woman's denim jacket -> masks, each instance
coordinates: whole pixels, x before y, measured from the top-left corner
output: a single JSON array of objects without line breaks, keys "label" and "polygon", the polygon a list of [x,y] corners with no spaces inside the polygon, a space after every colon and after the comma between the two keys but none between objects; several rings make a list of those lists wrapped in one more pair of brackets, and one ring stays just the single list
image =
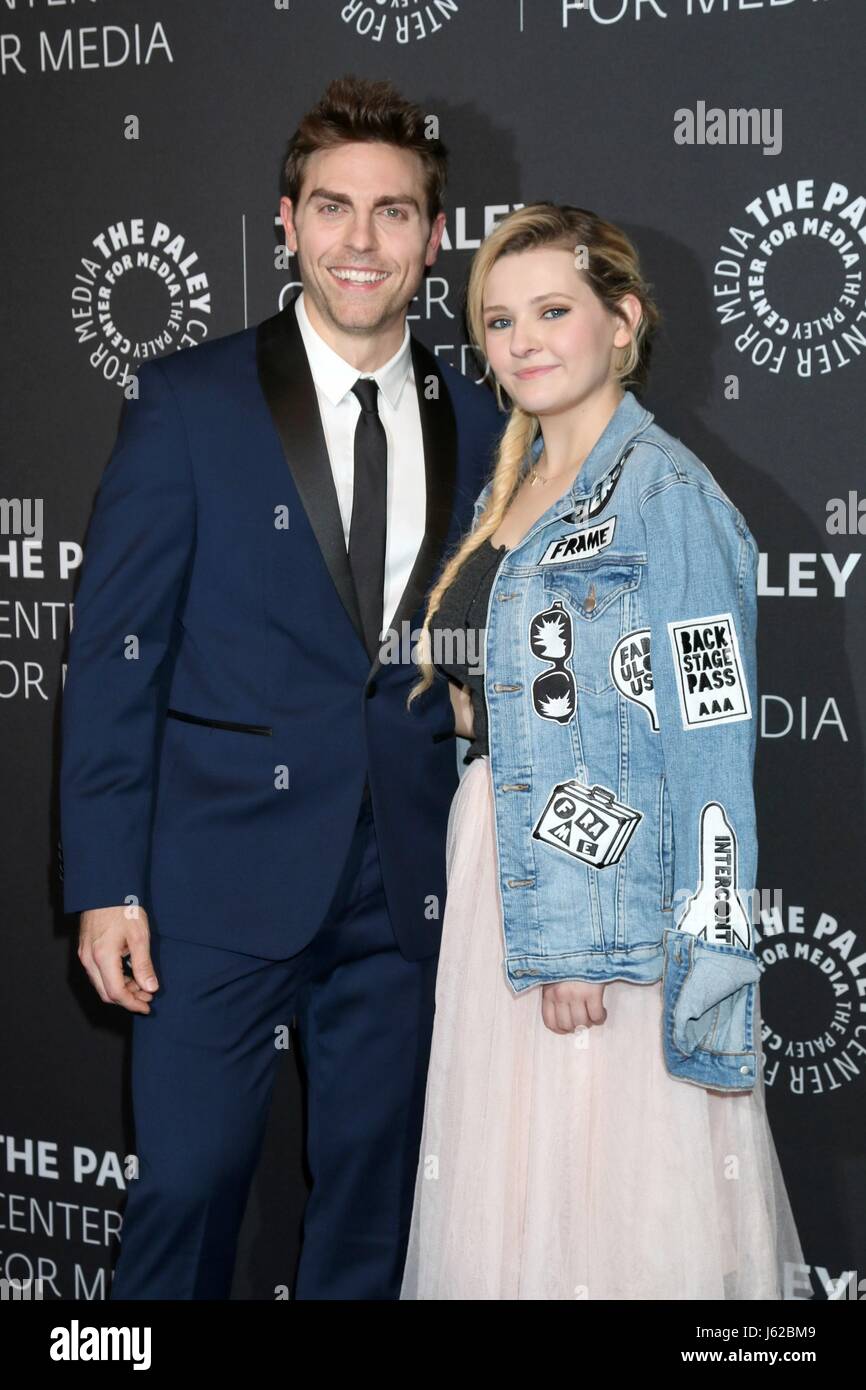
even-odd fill
[{"label": "woman's denim jacket", "polygon": [[[724,1091],[751,1091],[757,1078],[753,1025],[759,966],[752,945],[750,914],[758,860],[752,776],[756,741],[756,543],[743,517],[702,462],[627,391],[570,488],[502,558],[490,594],[485,637],[485,690],[507,978],[514,993],[561,980],[663,982],[663,1056],[669,1074],[684,1081]],[[475,503],[473,530],[493,486],[489,481]]]}]

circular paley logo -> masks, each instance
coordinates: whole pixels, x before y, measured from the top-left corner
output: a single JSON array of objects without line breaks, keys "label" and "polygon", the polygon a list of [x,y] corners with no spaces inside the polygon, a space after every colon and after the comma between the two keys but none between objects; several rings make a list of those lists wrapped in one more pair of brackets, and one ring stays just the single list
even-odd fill
[{"label": "circular paley logo", "polygon": [[864,303],[863,253],[866,242],[866,198],[844,183],[807,177],[777,184],[752,198],[721,239],[713,269],[712,297],[719,320],[741,357],[772,374],[794,376],[805,380],[861,362],[866,348],[866,307]]},{"label": "circular paley logo", "polygon": [[208,334],[211,316],[211,296],[208,278],[201,266],[198,253],[190,247],[185,236],[162,220],[135,217],[110,224],[95,236],[76,269],[71,296],[71,314],[74,333],[94,369],[105,379],[123,387],[141,362],[202,341]]},{"label": "circular paley logo", "polygon": [[764,969],[760,998],[761,1032],[766,1086],[798,1096],[830,1095],[849,1083],[862,1083],[864,1048],[866,1044],[866,1022],[861,1011],[862,977],[866,954],[855,932],[843,929],[830,914],[822,914],[811,939],[802,927],[787,931],[770,922],[758,927],[759,939],[754,948]]},{"label": "circular paley logo", "polygon": [[341,19],[359,36],[378,43],[391,40],[402,46],[434,37],[449,27],[459,15],[462,5],[461,0],[401,0],[400,4],[386,6],[379,0],[339,0],[337,9]]}]

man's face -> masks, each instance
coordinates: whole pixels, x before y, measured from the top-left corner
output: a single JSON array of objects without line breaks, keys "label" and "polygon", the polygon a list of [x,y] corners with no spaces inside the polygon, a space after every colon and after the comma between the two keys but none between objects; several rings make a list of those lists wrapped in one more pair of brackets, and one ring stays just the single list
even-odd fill
[{"label": "man's face", "polygon": [[443,212],[429,226],[420,158],[388,143],[348,143],[315,153],[308,162],[296,207],[288,198],[281,199],[281,214],[290,250],[297,252],[305,294],[312,299],[322,318],[344,333],[375,334],[399,322],[422,281],[424,267],[434,263],[446,222]]}]

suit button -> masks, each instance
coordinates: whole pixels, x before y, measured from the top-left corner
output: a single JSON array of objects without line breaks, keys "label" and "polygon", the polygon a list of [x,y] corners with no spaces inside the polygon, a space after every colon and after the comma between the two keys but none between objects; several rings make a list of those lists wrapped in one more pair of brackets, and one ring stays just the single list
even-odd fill
[{"label": "suit button", "polygon": [[372,698],[376,693],[377,689],[376,680],[370,680],[366,686],[365,693],[366,698]]}]

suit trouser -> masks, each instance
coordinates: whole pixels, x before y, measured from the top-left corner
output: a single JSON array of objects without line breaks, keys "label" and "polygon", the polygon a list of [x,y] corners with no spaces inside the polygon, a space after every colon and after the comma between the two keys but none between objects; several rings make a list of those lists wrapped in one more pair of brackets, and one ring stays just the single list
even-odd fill
[{"label": "suit trouser", "polygon": [[230,1293],[238,1235],[264,1135],[278,1060],[277,1033],[296,1016],[308,1083],[308,1161],[314,1183],[307,1201],[295,1299],[397,1299],[399,1292],[414,1193],[435,999],[436,954],[413,963],[400,954],[386,906],[370,802],[364,797],[347,862],[324,923],[308,946],[291,958],[270,960],[157,935],[151,941],[160,985],[148,1015],[133,1016],[132,1092],[139,1174],[130,1184],[111,1299],[227,1299]]}]

